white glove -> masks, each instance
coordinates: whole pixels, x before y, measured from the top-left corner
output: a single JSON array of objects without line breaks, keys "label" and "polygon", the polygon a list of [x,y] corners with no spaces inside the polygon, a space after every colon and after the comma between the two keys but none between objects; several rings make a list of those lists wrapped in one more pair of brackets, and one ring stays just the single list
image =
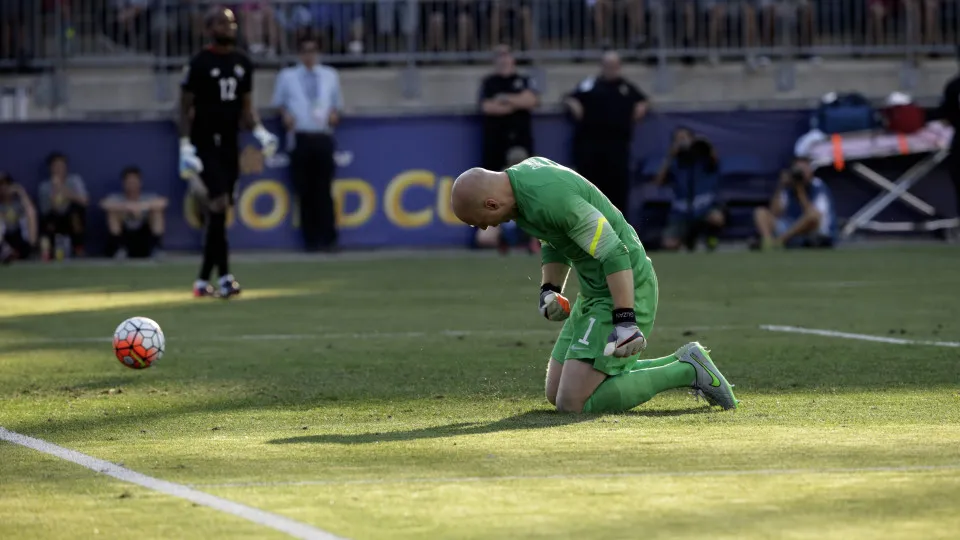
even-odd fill
[{"label": "white glove", "polygon": [[268,158],[272,157],[275,153],[279,145],[277,137],[264,128],[262,124],[258,124],[253,131],[253,135],[258,141],[260,143],[263,155]]},{"label": "white glove", "polygon": [[539,305],[539,311],[542,316],[551,321],[562,321],[568,318],[570,314],[571,308],[569,300],[561,294],[556,286],[546,284],[541,287]]},{"label": "white glove", "polygon": [[613,313],[614,330],[608,337],[608,341],[604,350],[604,356],[629,357],[638,354],[646,348],[646,339],[636,324],[635,313],[633,309],[616,309]]},{"label": "white glove", "polygon": [[190,191],[200,197],[205,198],[207,194],[207,190],[200,177],[204,168],[202,162],[197,155],[195,146],[190,142],[189,138],[182,138],[180,142],[180,153],[179,170],[181,178],[188,181]]},{"label": "white glove", "polygon": [[203,170],[203,165],[197,154],[195,146],[191,143],[189,138],[183,137],[180,141],[179,169],[181,177],[186,180],[193,176],[198,176]]}]

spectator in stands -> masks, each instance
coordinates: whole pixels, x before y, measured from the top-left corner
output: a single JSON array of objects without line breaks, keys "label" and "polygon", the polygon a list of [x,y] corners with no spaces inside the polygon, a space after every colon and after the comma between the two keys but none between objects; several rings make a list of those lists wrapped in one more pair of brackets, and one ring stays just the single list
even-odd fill
[{"label": "spectator in stands", "polygon": [[575,123],[574,136],[573,160],[577,171],[597,186],[621,212],[628,216],[629,172],[630,149],[635,123],[644,117],[647,111],[647,99],[645,94],[633,84],[621,76],[620,56],[614,51],[607,51],[602,58],[600,76],[586,78],[563,101]]},{"label": "spectator in stands", "polygon": [[497,0],[490,5],[490,36],[494,43],[509,42],[520,48],[530,49],[533,38],[533,16],[530,2],[526,0]]},{"label": "spectator in stands", "polygon": [[58,260],[71,255],[82,256],[84,252],[85,219],[88,196],[83,180],[78,174],[69,174],[66,156],[57,151],[49,156],[47,161],[50,175],[49,179],[40,184],[38,196],[42,235],[40,239],[41,256],[45,261],[55,256]]},{"label": "spectator in stands", "polygon": [[123,192],[111,194],[99,204],[106,214],[110,238],[107,254],[119,259],[128,258],[142,258],[158,256],[165,227],[164,212],[168,204],[167,199],[156,194],[142,191],[142,174],[140,169],[132,165],[124,169],[121,174]]},{"label": "spectator in stands", "polygon": [[485,14],[478,12],[485,7],[483,3],[466,0],[452,0],[446,1],[428,0],[423,2],[420,12],[423,19],[420,26],[426,29],[424,50],[428,52],[441,52],[448,49],[448,39],[451,34],[456,36],[455,50],[462,51],[471,50],[477,42],[477,29],[489,31],[485,25],[479,25],[479,17]]},{"label": "spectator in stands", "polygon": [[531,111],[539,105],[539,99],[534,82],[530,77],[517,73],[515,60],[508,46],[502,45],[495,49],[495,72],[483,79],[480,91],[480,107],[484,117],[483,124],[483,167],[490,170],[502,171],[507,165],[507,153],[517,147],[523,149],[526,155],[533,155],[533,139]]},{"label": "spectator in stands", "polygon": [[119,44],[138,50],[146,50],[149,46],[147,39],[150,35],[150,0],[113,0],[114,13],[113,18],[113,30],[115,41]]},{"label": "spectator in stands", "polygon": [[759,238],[753,241],[751,247],[767,250],[772,248],[789,247],[802,247],[825,248],[834,246],[836,236],[835,213],[831,194],[827,185],[819,178],[815,176],[809,158],[797,156],[791,169],[782,171],[779,186],[768,207],[757,208],[754,216]]},{"label": "spectator in stands", "polygon": [[680,127],[674,133],[671,148],[654,180],[660,186],[669,181],[672,185],[673,195],[669,220],[663,236],[662,247],[668,250],[677,250],[684,244],[688,250],[694,250],[701,234],[705,235],[708,249],[713,250],[718,244],[720,231],[725,224],[725,216],[719,200],[719,162],[713,145],[707,139],[695,137],[690,128]]},{"label": "spectator in stands", "polygon": [[[592,9],[594,32],[598,45],[603,48],[613,46],[634,48],[644,44],[646,15],[643,0],[593,0]],[[652,11],[661,9],[661,0],[647,0]]]},{"label": "spectator in stands", "polygon": [[35,247],[37,240],[37,222],[36,211],[32,202],[23,187],[15,183],[8,173],[0,172],[0,231],[0,261],[5,262],[16,259],[24,259],[29,258]]},{"label": "spectator in stands", "polygon": [[319,29],[322,40],[321,44],[325,49],[335,53],[351,55],[361,55],[364,51],[364,18],[363,11],[364,3],[345,2],[315,2],[310,5],[310,9],[314,27]]},{"label": "spectator in stands", "polygon": [[274,57],[281,49],[279,41],[280,28],[276,20],[274,10],[270,2],[264,1],[257,1],[253,2],[245,2],[237,6],[234,12],[239,14],[240,21],[242,25],[242,34],[250,53],[255,56],[263,55],[269,57]]},{"label": "spectator in stands", "polygon": [[15,60],[19,63],[26,59],[24,57],[28,31],[25,22],[25,15],[21,7],[22,0],[0,0],[0,60]]},{"label": "spectator in stands", "polygon": [[304,36],[299,43],[300,61],[296,66],[286,68],[278,75],[272,104],[280,110],[284,126],[295,145],[291,153],[291,176],[300,200],[301,231],[307,251],[335,251],[337,246],[336,218],[331,189],[336,167],[334,159],[335,143],[332,131],[339,123],[344,104],[337,71],[331,67],[320,65],[318,61],[319,46],[315,38]]},{"label": "spectator in stands", "polygon": [[405,0],[377,0],[375,11],[375,24],[377,35],[377,43],[383,44],[383,50],[392,52],[394,51],[409,50],[409,40],[413,38],[419,23],[419,7],[418,3]]}]

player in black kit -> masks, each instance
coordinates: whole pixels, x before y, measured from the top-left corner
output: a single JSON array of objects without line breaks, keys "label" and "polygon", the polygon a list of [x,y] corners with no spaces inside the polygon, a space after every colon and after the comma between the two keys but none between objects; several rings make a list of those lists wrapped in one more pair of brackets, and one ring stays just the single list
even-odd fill
[{"label": "player in black kit", "polygon": [[[234,192],[239,176],[239,133],[242,128],[251,129],[267,158],[275,152],[278,144],[277,138],[263,127],[252,103],[253,65],[247,56],[236,49],[237,22],[231,9],[219,7],[208,12],[205,22],[213,43],[192,58],[181,83],[180,134],[180,175],[190,183],[191,189],[206,205],[204,250],[202,266],[194,288],[194,295],[199,297],[216,296],[227,298],[240,293],[240,286],[229,271],[226,220],[227,211],[234,204]],[[218,286],[214,287],[209,281],[214,267],[220,272]]]}]

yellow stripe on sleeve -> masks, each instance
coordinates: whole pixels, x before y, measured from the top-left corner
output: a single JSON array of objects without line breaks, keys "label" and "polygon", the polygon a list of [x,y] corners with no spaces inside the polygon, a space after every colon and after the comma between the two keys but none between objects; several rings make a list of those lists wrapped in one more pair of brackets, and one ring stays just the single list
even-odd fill
[{"label": "yellow stripe on sleeve", "polygon": [[600,216],[597,221],[597,226],[592,240],[590,245],[589,252],[590,256],[595,256],[598,243],[600,239],[603,228],[604,223],[608,223],[604,216]]}]

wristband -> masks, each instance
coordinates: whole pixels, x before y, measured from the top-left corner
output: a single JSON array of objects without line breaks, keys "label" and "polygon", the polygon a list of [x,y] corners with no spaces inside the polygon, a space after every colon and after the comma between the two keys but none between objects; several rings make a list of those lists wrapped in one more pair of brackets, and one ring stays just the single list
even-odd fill
[{"label": "wristband", "polygon": [[544,283],[540,290],[541,294],[548,291],[554,292],[561,295],[561,288],[555,285],[548,283]]},{"label": "wristband", "polygon": [[621,308],[613,310],[612,319],[614,325],[625,324],[636,324],[635,310],[628,308]]}]

